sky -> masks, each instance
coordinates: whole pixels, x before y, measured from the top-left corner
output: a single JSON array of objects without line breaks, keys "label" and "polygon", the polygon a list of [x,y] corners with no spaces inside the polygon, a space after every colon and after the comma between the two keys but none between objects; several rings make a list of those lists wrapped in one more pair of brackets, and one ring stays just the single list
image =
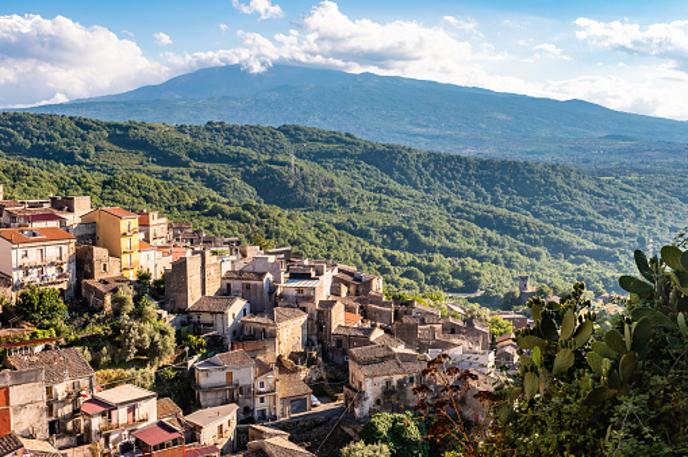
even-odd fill
[{"label": "sky", "polygon": [[634,113],[688,120],[688,1],[649,2],[645,1],[445,0],[315,0],[0,0],[0,107],[30,106],[122,92],[144,85],[160,83],[172,77],[209,66],[239,64],[248,72],[268,71],[271,65],[287,64],[401,76],[565,100],[575,98]]}]

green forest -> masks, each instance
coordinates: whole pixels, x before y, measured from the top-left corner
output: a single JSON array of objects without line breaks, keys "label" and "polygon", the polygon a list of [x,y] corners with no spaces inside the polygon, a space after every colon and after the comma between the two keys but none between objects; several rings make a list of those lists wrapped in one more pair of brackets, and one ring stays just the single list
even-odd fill
[{"label": "green forest", "polygon": [[95,205],[119,205],[133,210],[158,209],[174,220],[189,220],[209,233],[240,236],[243,240],[264,245],[291,245],[305,255],[346,262],[382,274],[393,289],[440,289],[451,292],[487,291],[486,296],[501,295],[515,288],[517,274],[530,274],[536,282],[561,290],[572,281],[584,279],[593,291],[615,290],[618,273],[629,267],[625,252],[654,241],[667,241],[685,225],[688,203],[666,193],[667,186],[682,186],[676,180],[668,184],[654,176],[597,176],[562,166],[463,157],[365,141],[348,134],[290,125],[277,128],[216,123],[177,126],[136,122],[108,122],[54,115],[0,113],[0,181],[6,188],[6,198],[33,198],[56,194],[91,194]]}]

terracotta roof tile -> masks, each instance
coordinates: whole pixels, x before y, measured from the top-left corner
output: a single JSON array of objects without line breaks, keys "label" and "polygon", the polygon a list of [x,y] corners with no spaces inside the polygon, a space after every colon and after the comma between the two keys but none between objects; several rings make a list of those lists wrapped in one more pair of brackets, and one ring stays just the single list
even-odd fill
[{"label": "terracotta roof tile", "polygon": [[274,310],[274,319],[277,324],[281,323],[296,319],[307,318],[307,314],[297,308],[285,307],[275,307]]},{"label": "terracotta roof tile", "polygon": [[246,303],[246,300],[240,297],[230,296],[203,296],[194,303],[187,311],[190,312],[224,313],[235,304],[239,302]]},{"label": "terracotta roof tile", "polygon": [[300,378],[298,374],[280,374],[278,377],[278,387],[277,389],[279,398],[288,398],[300,396],[311,395],[313,390]]},{"label": "terracotta roof tile", "polygon": [[65,231],[55,227],[38,227],[34,228],[14,228],[0,229],[0,237],[13,244],[21,244],[36,243],[56,241],[66,241],[75,240],[75,237],[71,234]]},{"label": "terracotta roof tile", "polygon": [[82,378],[92,376],[94,372],[90,365],[85,359],[81,350],[73,347],[69,348],[43,351],[35,354],[7,356],[6,363],[11,367],[18,370],[33,368],[44,368],[46,384],[57,384],[68,381]]},{"label": "terracotta roof tile", "polygon": [[231,351],[223,353],[217,354],[216,356],[225,366],[232,367],[242,367],[252,365],[255,363],[244,350],[240,349],[240,350]]}]

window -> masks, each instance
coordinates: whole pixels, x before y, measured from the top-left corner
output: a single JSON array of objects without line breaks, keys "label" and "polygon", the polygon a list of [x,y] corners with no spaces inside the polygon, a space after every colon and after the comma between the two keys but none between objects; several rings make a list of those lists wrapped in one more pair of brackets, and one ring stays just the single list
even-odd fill
[{"label": "window", "polygon": [[261,396],[259,399],[259,403],[264,404],[265,402],[265,398]]},{"label": "window", "polygon": [[217,436],[220,437],[223,435],[223,426],[221,423],[217,428]]},{"label": "window", "polygon": [[415,382],[414,376],[410,376],[408,379],[408,382],[412,384],[413,383]]},{"label": "window", "polygon": [[24,259],[28,259],[29,255],[28,254],[28,250],[22,250],[21,253],[21,258]]},{"label": "window", "polygon": [[386,380],[385,383],[386,390],[387,389],[391,389],[392,386],[392,382],[390,380]]},{"label": "window", "polygon": [[108,264],[106,263],[102,263],[101,266],[101,272],[103,273],[107,273],[108,271]]},{"label": "window", "polygon": [[243,310],[243,316],[245,317],[247,314],[247,310],[245,307]]},{"label": "window", "polygon": [[265,385],[264,381],[260,381],[259,383],[259,387],[260,389],[264,389]]},{"label": "window", "polygon": [[343,345],[343,343],[341,339],[336,339],[336,348],[341,349]]},{"label": "window", "polygon": [[246,283],[245,285],[244,283],[244,287],[246,291],[250,291],[251,287],[251,284]]},{"label": "window", "polygon": [[297,289],[296,293],[299,295],[304,295],[305,291],[304,293],[304,289]]}]

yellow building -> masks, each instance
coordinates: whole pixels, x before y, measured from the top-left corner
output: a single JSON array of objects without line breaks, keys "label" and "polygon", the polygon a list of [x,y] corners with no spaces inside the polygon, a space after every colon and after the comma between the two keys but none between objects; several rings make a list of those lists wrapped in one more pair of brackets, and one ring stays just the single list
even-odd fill
[{"label": "yellow building", "polygon": [[82,223],[96,223],[96,245],[107,249],[110,256],[120,258],[122,276],[131,279],[135,279],[140,266],[139,247],[139,238],[138,215],[118,207],[107,207],[94,210],[82,216]]}]

